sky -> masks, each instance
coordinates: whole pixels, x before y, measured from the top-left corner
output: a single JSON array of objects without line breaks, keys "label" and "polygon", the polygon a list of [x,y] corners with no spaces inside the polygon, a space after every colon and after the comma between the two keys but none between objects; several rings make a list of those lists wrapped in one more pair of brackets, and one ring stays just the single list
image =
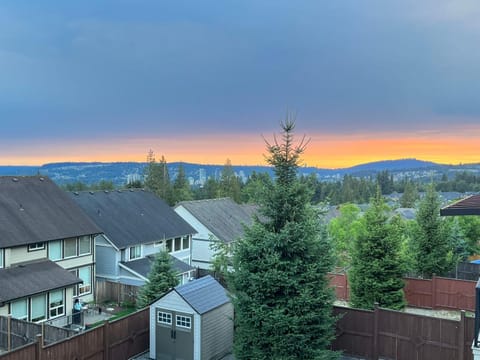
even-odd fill
[{"label": "sky", "polygon": [[79,2],[56,0],[31,1],[3,0],[0,5],[0,165],[35,165],[63,161],[145,161],[149,148],[169,162],[177,161],[222,164],[229,158],[234,165],[265,165],[265,139],[272,141],[286,115],[295,117],[297,138],[307,137],[311,140],[303,157],[304,165],[334,168],[387,159],[415,158],[450,164],[479,162],[480,108],[480,6],[476,0],[340,0],[336,1],[316,0],[189,0],[86,0]]}]

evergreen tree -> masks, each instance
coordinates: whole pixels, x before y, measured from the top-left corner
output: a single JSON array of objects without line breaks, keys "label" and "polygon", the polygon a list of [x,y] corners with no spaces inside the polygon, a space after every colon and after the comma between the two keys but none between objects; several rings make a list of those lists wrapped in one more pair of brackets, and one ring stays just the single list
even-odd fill
[{"label": "evergreen tree", "polygon": [[415,206],[415,203],[419,196],[416,188],[414,183],[411,181],[406,181],[404,187],[402,196],[400,198],[400,203],[401,207],[407,208],[411,208]]},{"label": "evergreen tree", "polygon": [[364,215],[365,232],[358,237],[355,242],[351,273],[349,275],[351,290],[351,303],[353,307],[359,308],[372,309],[376,301],[381,307],[395,309],[402,309],[405,305],[403,289],[404,285],[402,278],[403,274],[403,266],[401,256],[401,229],[400,218],[396,217],[389,222],[387,211],[388,209],[378,188],[377,194],[372,200],[369,208]]},{"label": "evergreen tree", "polygon": [[234,270],[229,277],[229,282],[234,294],[232,299],[235,307],[235,359],[334,359],[338,355],[328,349],[334,336],[335,319],[332,314],[333,293],[326,275],[333,265],[332,251],[325,229],[319,222],[318,213],[309,203],[311,195],[306,186],[297,179],[297,170],[300,156],[304,151],[306,144],[303,140],[296,146],[293,141],[294,122],[288,119],[282,125],[282,142],[267,143],[268,156],[266,161],[274,167],[276,177],[273,185],[267,189],[265,195],[260,204],[260,211],[263,216],[260,222],[257,218],[251,227],[246,228],[244,238],[239,240],[234,248],[233,263]]},{"label": "evergreen tree", "polygon": [[175,179],[173,185],[173,199],[174,204],[175,204],[181,201],[187,201],[193,199],[193,194],[189,183],[186,177],[185,170],[182,164],[179,164],[177,177]]},{"label": "evergreen tree", "polygon": [[218,197],[229,197],[236,202],[240,203],[241,188],[241,184],[233,169],[230,159],[227,159],[221,173],[218,190]]},{"label": "evergreen tree", "polygon": [[242,197],[242,202],[247,203],[258,203],[263,196],[265,189],[272,185],[272,181],[270,177],[267,173],[256,173],[254,170],[251,175],[248,179],[245,185],[242,189],[241,193]]},{"label": "evergreen tree", "polygon": [[149,305],[153,301],[160,297],[173,287],[178,284],[178,280],[176,272],[172,268],[172,261],[169,254],[165,251],[161,251],[156,255],[149,274],[148,277],[148,281],[141,289],[137,298],[137,307],[142,308]]},{"label": "evergreen tree", "polygon": [[145,169],[145,187],[167,202],[168,204],[173,205],[173,198],[172,187],[170,181],[169,173],[167,163],[163,155],[160,161],[158,162],[155,161],[155,156],[152,150],[150,150],[147,156],[147,165]]},{"label": "evergreen tree", "polygon": [[416,228],[414,232],[413,245],[414,245],[416,260],[415,258],[416,269],[419,275],[430,278],[435,274],[442,275],[448,272],[451,268],[451,264],[448,257],[450,248],[447,229],[443,220],[440,216],[440,200],[432,183],[427,189],[425,196],[419,203],[416,216]]}]

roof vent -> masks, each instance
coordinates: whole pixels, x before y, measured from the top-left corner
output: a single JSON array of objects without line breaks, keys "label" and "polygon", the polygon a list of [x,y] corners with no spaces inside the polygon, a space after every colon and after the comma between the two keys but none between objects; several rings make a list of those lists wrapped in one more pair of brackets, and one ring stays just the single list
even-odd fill
[{"label": "roof vent", "polygon": [[24,211],[25,210],[22,204],[19,204],[19,211]]},{"label": "roof vent", "polygon": [[13,182],[18,182],[19,180],[19,179],[15,177],[13,178],[12,179]]},{"label": "roof vent", "polygon": [[90,194],[93,195],[94,195],[94,192],[93,191],[89,191]]},{"label": "roof vent", "polygon": [[40,177],[39,180],[43,182],[45,180],[44,177]]},{"label": "roof vent", "polygon": [[108,190],[104,190],[104,193],[108,194],[110,192]]},{"label": "roof vent", "polygon": [[132,189],[128,190],[131,192],[134,192],[134,190]]},{"label": "roof vent", "polygon": [[72,192],[74,193],[74,195],[78,196],[79,194],[79,192],[77,191]]},{"label": "roof vent", "polygon": [[100,216],[101,216],[101,212],[100,209],[97,209],[97,215]]},{"label": "roof vent", "polygon": [[123,192],[119,189],[116,191],[119,193]]}]

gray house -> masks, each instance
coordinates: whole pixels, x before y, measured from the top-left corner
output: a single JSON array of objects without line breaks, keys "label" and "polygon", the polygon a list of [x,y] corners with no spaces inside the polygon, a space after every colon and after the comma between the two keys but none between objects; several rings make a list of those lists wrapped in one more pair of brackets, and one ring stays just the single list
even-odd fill
[{"label": "gray house", "polygon": [[150,359],[174,359],[195,360],[206,359],[213,360],[220,359],[231,352],[233,344],[233,306],[224,288],[211,276],[207,276],[176,287],[156,301],[150,307]]},{"label": "gray house", "polygon": [[93,242],[94,236],[102,232],[99,228],[66,193],[46,177],[39,176],[19,177],[0,177],[0,316],[10,315],[15,318],[36,322],[46,321],[59,326],[67,325],[68,318],[72,313],[73,301],[77,298],[85,302],[94,300],[95,249]]},{"label": "gray house", "polygon": [[172,254],[174,268],[179,274],[179,283],[184,283],[194,276],[194,269],[191,265],[191,238],[195,230],[179,216],[161,199],[149,191],[139,189],[129,190],[77,192],[69,193],[72,198],[104,232],[95,238],[97,261],[96,273],[98,281],[107,281],[129,285],[140,286],[144,285],[155,254],[162,250]]},{"label": "gray house", "polygon": [[181,202],[175,207],[175,211],[196,230],[192,240],[192,265],[204,269],[210,269],[215,252],[212,248],[213,243],[220,241],[228,244],[244,235],[244,225],[250,225],[254,222],[252,219],[257,210],[255,206],[235,203],[231,198],[222,198],[218,199],[213,199]]}]

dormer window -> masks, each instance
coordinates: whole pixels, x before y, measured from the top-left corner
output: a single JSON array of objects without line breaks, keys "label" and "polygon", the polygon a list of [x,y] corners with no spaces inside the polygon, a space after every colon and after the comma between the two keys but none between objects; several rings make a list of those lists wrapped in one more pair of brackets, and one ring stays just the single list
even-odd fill
[{"label": "dormer window", "polygon": [[138,246],[133,246],[129,248],[129,259],[132,260],[137,259],[141,257],[141,245],[136,245]]},{"label": "dormer window", "polygon": [[45,243],[43,242],[39,242],[37,243],[29,244],[28,247],[28,251],[34,251],[41,250],[45,249]]}]

